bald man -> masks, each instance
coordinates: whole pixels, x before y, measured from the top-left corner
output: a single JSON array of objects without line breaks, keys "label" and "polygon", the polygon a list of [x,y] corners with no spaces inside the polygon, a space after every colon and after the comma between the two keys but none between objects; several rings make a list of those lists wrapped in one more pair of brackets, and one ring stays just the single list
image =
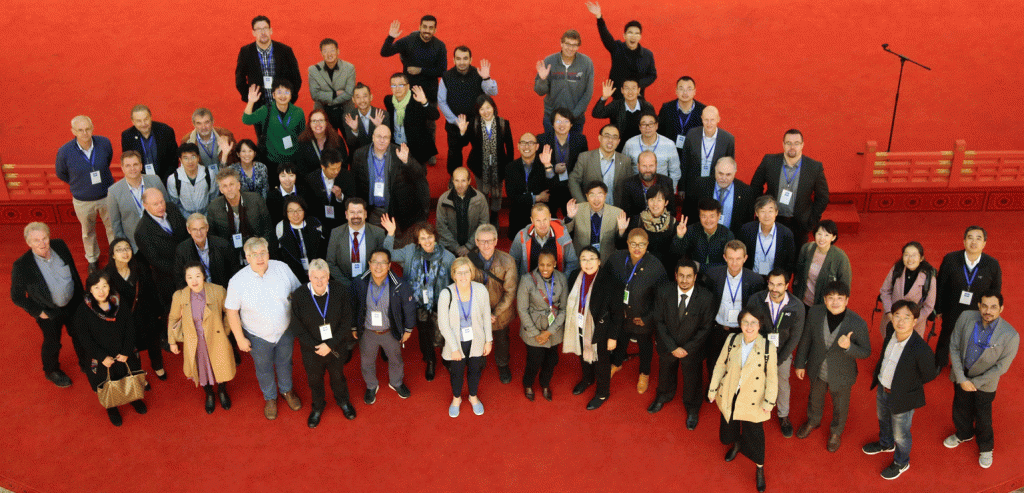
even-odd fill
[{"label": "bald man", "polygon": [[371,144],[356,150],[352,159],[352,173],[355,184],[355,195],[365,200],[368,205],[368,222],[379,226],[381,214],[395,215],[396,211],[390,209],[392,205],[392,191],[399,178],[399,173],[402,166],[409,165],[422,166],[410,154],[408,145],[397,146],[391,143],[392,132],[387,126],[379,125],[373,131]]},{"label": "bald man", "polygon": [[145,211],[136,228],[135,238],[139,254],[143,256],[152,269],[154,278],[158,280],[157,285],[159,298],[162,305],[162,313],[167,314],[175,285],[174,267],[177,245],[189,238],[184,217],[176,207],[165,202],[164,195],[159,189],[149,188],[143,192],[143,206]]},{"label": "bald man", "polygon": [[682,151],[682,178],[678,184],[677,190],[691,196],[696,195],[698,178],[712,177],[715,163],[724,156],[735,157],[735,141],[733,135],[718,127],[720,120],[719,110],[713,106],[707,106],[702,113],[702,128],[692,128],[687,134]]},{"label": "bald man", "polygon": [[[756,196],[748,185],[736,178],[737,164],[733,157],[726,156],[719,159],[716,164],[714,176],[699,178],[696,185],[697,190],[695,199],[699,202],[702,198],[712,198],[722,204],[723,211],[719,223],[737,234],[742,226],[753,218],[753,206]],[[685,214],[696,222],[699,215],[697,210],[693,209]]]},{"label": "bald man", "polygon": [[552,185],[552,179],[558,180],[553,170],[548,171],[538,158],[539,141],[538,137],[530,133],[525,133],[519,138],[518,147],[521,156],[507,165],[505,177],[505,184],[506,194],[511,204],[508,210],[509,225],[507,238],[512,239],[517,232],[530,223],[530,211],[533,205],[538,202],[547,203],[550,198],[549,190]]},{"label": "bald man", "polygon": [[457,256],[465,256],[475,246],[474,234],[479,226],[488,223],[489,215],[489,210],[486,196],[478,190],[470,185],[470,171],[464,167],[459,167],[452,172],[452,188],[441,195],[438,200],[436,210],[436,222],[440,245]]},{"label": "bald man", "polygon": [[114,239],[113,229],[108,210],[107,197],[108,188],[114,183],[110,169],[113,153],[109,138],[93,135],[94,125],[88,116],[79,115],[71,119],[71,132],[75,137],[58,150],[55,167],[57,177],[69,185],[74,209],[81,226],[83,244],[86,258],[89,264],[89,274],[99,269],[99,259],[101,252],[97,241],[95,229],[96,217],[99,216],[105,227],[108,243]]}]

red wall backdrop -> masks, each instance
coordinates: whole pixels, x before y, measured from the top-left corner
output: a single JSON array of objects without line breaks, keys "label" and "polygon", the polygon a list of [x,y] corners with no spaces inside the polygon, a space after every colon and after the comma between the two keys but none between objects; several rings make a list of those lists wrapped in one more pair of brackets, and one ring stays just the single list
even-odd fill
[{"label": "red wall backdrop", "polygon": [[[660,77],[647,94],[656,107],[674,97],[674,79],[686,73],[697,79],[697,99],[720,107],[723,127],[736,135],[740,177],[748,180],[764,152],[781,152],[781,132],[792,126],[805,131],[807,155],[823,160],[834,191],[853,191],[859,187],[861,161],[856,155],[867,139],[887,141],[899,60],[881,50],[883,43],[934,68],[931,72],[907,65],[893,150],[951,149],[954,138],[966,138],[970,149],[1024,149],[1021,131],[1020,63],[1024,55],[1020,24],[1024,14],[1021,2],[1006,0],[979,2],[926,0],[815,2],[720,0],[633,2],[605,0],[602,7],[615,35],[633,17],[644,23],[643,44],[655,52]],[[429,1],[419,2],[232,1],[80,2],[9,0],[3,17],[4,47],[0,54],[9,113],[0,123],[4,143],[0,156],[4,163],[51,163],[59,145],[71,138],[68,121],[79,112],[93,116],[97,134],[116,138],[129,124],[129,107],[140,102],[150,105],[157,120],[171,124],[179,133],[189,130],[191,110],[202,105],[214,111],[217,123],[245,136],[253,132],[239,121],[244,104],[232,85],[237,48],[252,41],[249,20],[259,12],[272,18],[275,39],[294,47],[301,69],[320,60],[318,41],[325,36],[339,40],[343,58],[356,64],[358,79],[373,87],[377,104],[384,95],[388,74],[400,68],[398,57],[384,59],[377,54],[392,19],[401,19],[403,32],[415,31],[420,14],[433,12],[440,20],[437,35],[451,49],[462,43],[474,49],[475,61],[490,59],[500,90],[498,105],[517,133],[539,129],[542,101],[532,90],[535,61],[557,50],[559,34],[574,27],[583,35],[582,52],[594,59],[599,83],[607,74],[610,60],[598,38],[594,20],[581,2],[520,1],[514,2]],[[305,86],[297,104],[308,111],[312,106]],[[587,134],[594,138],[597,126],[588,121]]]}]

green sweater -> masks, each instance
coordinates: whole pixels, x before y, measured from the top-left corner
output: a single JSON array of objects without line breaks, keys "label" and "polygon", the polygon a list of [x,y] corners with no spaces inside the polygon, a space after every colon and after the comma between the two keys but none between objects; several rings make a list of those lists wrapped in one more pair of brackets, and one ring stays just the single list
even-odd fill
[{"label": "green sweater", "polygon": [[[255,110],[250,114],[242,114],[242,120],[244,124],[252,125],[267,122],[265,147],[266,147],[269,160],[278,163],[288,160],[296,151],[298,144],[297,137],[305,128],[305,119],[303,110],[295,105],[290,104],[282,121],[276,107],[263,106]],[[285,149],[284,141],[285,137],[290,138],[290,147]],[[272,112],[268,119],[268,111]]]}]

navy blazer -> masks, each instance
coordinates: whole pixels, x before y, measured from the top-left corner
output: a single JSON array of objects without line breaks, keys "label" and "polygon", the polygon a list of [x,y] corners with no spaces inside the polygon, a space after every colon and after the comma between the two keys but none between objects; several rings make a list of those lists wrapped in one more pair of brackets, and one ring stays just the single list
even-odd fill
[{"label": "navy blazer", "polygon": [[[686,136],[691,129],[695,128],[702,127],[702,113],[706,106],[695,99],[693,101],[694,106],[686,118],[678,109],[678,98],[664,103],[659,110],[658,117],[659,122],[658,133],[671,138],[676,141],[679,135]],[[683,161],[682,149],[680,146],[677,150],[679,154],[681,164]]]},{"label": "navy blazer", "polygon": [[[389,318],[391,335],[397,340],[401,340],[404,332],[412,332],[417,322],[416,304],[408,284],[399,279],[393,272],[388,271],[389,301]],[[371,274],[368,270],[363,275],[353,279],[352,288],[353,295],[352,300],[354,330],[360,336],[362,335],[367,315],[366,310],[366,301],[368,293],[368,286],[371,281]]]},{"label": "navy blazer", "polygon": [[[754,216],[754,202],[756,197],[751,188],[739,179],[733,179],[733,191],[725,200],[732,200],[732,214],[730,224],[725,226],[738,235],[740,228]],[[695,223],[699,222],[699,211],[696,206],[702,198],[715,198],[715,190],[717,183],[714,176],[698,178],[696,186],[696,195],[692,201],[687,200],[690,210],[686,213]],[[751,250],[747,249],[749,255]]]},{"label": "navy blazer", "polygon": [[[781,267],[791,274],[795,272],[796,248],[793,233],[788,227],[776,221],[776,234],[775,253],[773,266],[777,268]],[[735,236],[746,245],[748,257],[745,267],[753,269],[755,260],[755,250],[759,248],[758,239],[760,224],[756,219],[743,225]]]},{"label": "navy blazer", "polygon": [[[25,310],[31,316],[38,318],[42,312],[48,310],[54,312],[59,308],[53,303],[52,294],[38,266],[35,261],[33,252],[29,250],[15,261],[12,268],[11,281],[11,298],[13,303]],[[71,253],[63,240],[51,238],[50,243],[51,254],[57,254],[63,262],[70,267],[74,288],[73,295],[66,306],[73,308],[82,301],[84,291],[82,281],[76,267]]]},{"label": "navy blazer", "polygon": [[[575,129],[569,132],[566,142],[566,173],[570,174],[575,167],[579,154],[589,150],[587,138],[583,135],[576,132],[582,129]],[[553,131],[537,134],[538,146],[538,156],[542,152],[545,145],[550,145],[552,153],[551,162],[553,165],[560,162],[556,148],[557,139]],[[559,182],[557,174],[553,180],[556,184],[563,183],[568,187],[566,182]],[[539,163],[539,156],[536,161]]]},{"label": "navy blazer", "polygon": [[[256,43],[254,42],[244,46],[240,49],[236,63],[235,74],[235,84],[243,102],[248,102],[248,95],[249,85],[256,84],[262,91],[266,91],[263,82],[263,74]],[[285,78],[293,84],[291,102],[293,105],[299,96],[302,85],[302,77],[293,51],[288,45],[272,40],[272,52],[275,64],[275,78]],[[261,91],[261,97],[255,106],[257,108],[266,104],[266,99]]]},{"label": "navy blazer", "polygon": [[[893,414],[899,414],[925,406],[925,399],[924,384],[934,379],[937,375],[934,362],[935,358],[933,352],[924,339],[913,330],[899,360],[892,379],[888,403],[890,410]],[[890,329],[883,343],[878,360],[873,372],[874,376],[870,388],[874,389],[879,383],[879,377],[882,365],[885,359],[885,349],[896,332]]]},{"label": "navy blazer", "polygon": [[[713,297],[713,308],[717,314],[721,305],[723,294],[726,284],[728,269],[727,265],[717,265],[709,268],[703,271],[703,281],[706,287],[710,290]],[[748,304],[753,294],[764,289],[766,285],[763,277],[750,269],[744,268],[742,272],[742,281],[741,306],[746,307]]]},{"label": "navy blazer", "polygon": [[[178,145],[173,128],[164,123],[152,121],[151,136],[154,140],[154,144],[158,160],[154,162],[156,174],[160,177],[161,183],[166,183],[167,177],[177,169],[178,165],[177,149]],[[143,138],[140,132],[133,126],[121,132],[121,143],[122,151],[134,150],[143,155],[143,165],[150,159],[144,151]]]},{"label": "navy blazer", "polygon": [[[696,194],[698,180],[701,176],[703,127],[699,126],[690,130],[687,134],[681,152],[680,159],[682,174],[677,187],[678,191]],[[726,156],[735,157],[735,140],[732,134],[718,127],[716,137],[716,142],[711,159],[711,168],[708,176],[713,178],[715,165],[720,158]],[[696,115],[698,118],[702,115]]]}]

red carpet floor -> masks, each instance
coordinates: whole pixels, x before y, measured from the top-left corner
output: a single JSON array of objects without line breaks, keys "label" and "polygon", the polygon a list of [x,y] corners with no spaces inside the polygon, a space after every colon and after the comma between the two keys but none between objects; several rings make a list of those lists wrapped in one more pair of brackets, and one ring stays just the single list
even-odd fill
[{"label": "red carpet floor", "polygon": [[[526,357],[521,341],[513,338],[513,385],[500,385],[492,361],[485,372],[479,395],[487,407],[484,416],[472,416],[466,404],[458,420],[445,415],[451,392],[443,368],[434,382],[426,382],[412,341],[405,350],[407,382],[414,395],[404,402],[384,387],[371,407],[360,402],[363,386],[356,359],[345,368],[358,419],[347,422],[335,406],[329,406],[319,429],[306,428],[309,393],[296,350],[294,382],[307,407],[293,413],[281,404],[280,418],[270,423],[262,417],[262,400],[248,356],[231,385],[234,407],[208,416],[202,410],[202,393],[182,377],[180,356],[167,355],[168,382],[152,379],[148,415],[139,416],[125,406],[123,427],[112,428],[81,373],[70,373],[75,383],[70,389],[55,389],[38,371],[39,330],[25,314],[5,300],[0,309],[11,315],[0,321],[0,356],[9,369],[21,369],[0,388],[6,411],[0,423],[0,486],[17,491],[318,491],[326,485],[373,491],[670,491],[679,490],[752,491],[753,465],[743,457],[728,465],[721,460],[725,450],[718,442],[718,409],[705,404],[697,431],[684,430],[685,414],[678,399],[654,416],[645,411],[655,391],[639,396],[635,390],[636,362],[629,362],[612,383],[612,398],[597,412],[583,410],[591,395],[570,395],[579,374],[576,358],[562,356],[553,381],[554,402],[526,402],[517,383]],[[866,491],[1005,492],[1024,485],[1024,437],[1015,418],[1022,411],[1018,396],[1024,389],[1024,364],[1018,360],[1001,382],[994,415],[997,433],[994,467],[979,469],[974,442],[949,451],[940,442],[952,429],[950,410],[952,391],[947,372],[926,387],[928,404],[915,414],[912,468],[894,483],[877,476],[890,459],[887,455],[865,456],[858,448],[877,438],[877,423],[867,375],[876,361],[881,337],[872,329],[873,357],[862,361],[842,448],[834,455],[824,450],[826,436],[820,429],[804,440],[782,438],[774,419],[766,425],[768,491]],[[850,255],[855,273],[851,308],[867,319],[887,269],[906,240],[920,239],[932,260],[960,246],[956,233],[970,223],[1003,224],[1012,218],[1007,213],[975,215],[868,214],[859,234],[842,236],[837,244]],[[1024,271],[1012,239],[1024,233],[1022,226],[992,228],[988,252],[1000,259],[1009,287]],[[1007,287],[1005,319],[1022,328],[1024,295]],[[804,420],[808,384],[794,380],[791,417],[798,424]],[[19,234],[11,230],[2,239],[4,266],[25,250]],[[81,258],[75,227],[63,226],[54,235],[70,239],[77,258]],[[61,358],[66,369],[75,368],[67,338]],[[0,285],[9,282],[7,270],[0,272]],[[894,235],[892,224],[898,224],[906,231]]]}]

